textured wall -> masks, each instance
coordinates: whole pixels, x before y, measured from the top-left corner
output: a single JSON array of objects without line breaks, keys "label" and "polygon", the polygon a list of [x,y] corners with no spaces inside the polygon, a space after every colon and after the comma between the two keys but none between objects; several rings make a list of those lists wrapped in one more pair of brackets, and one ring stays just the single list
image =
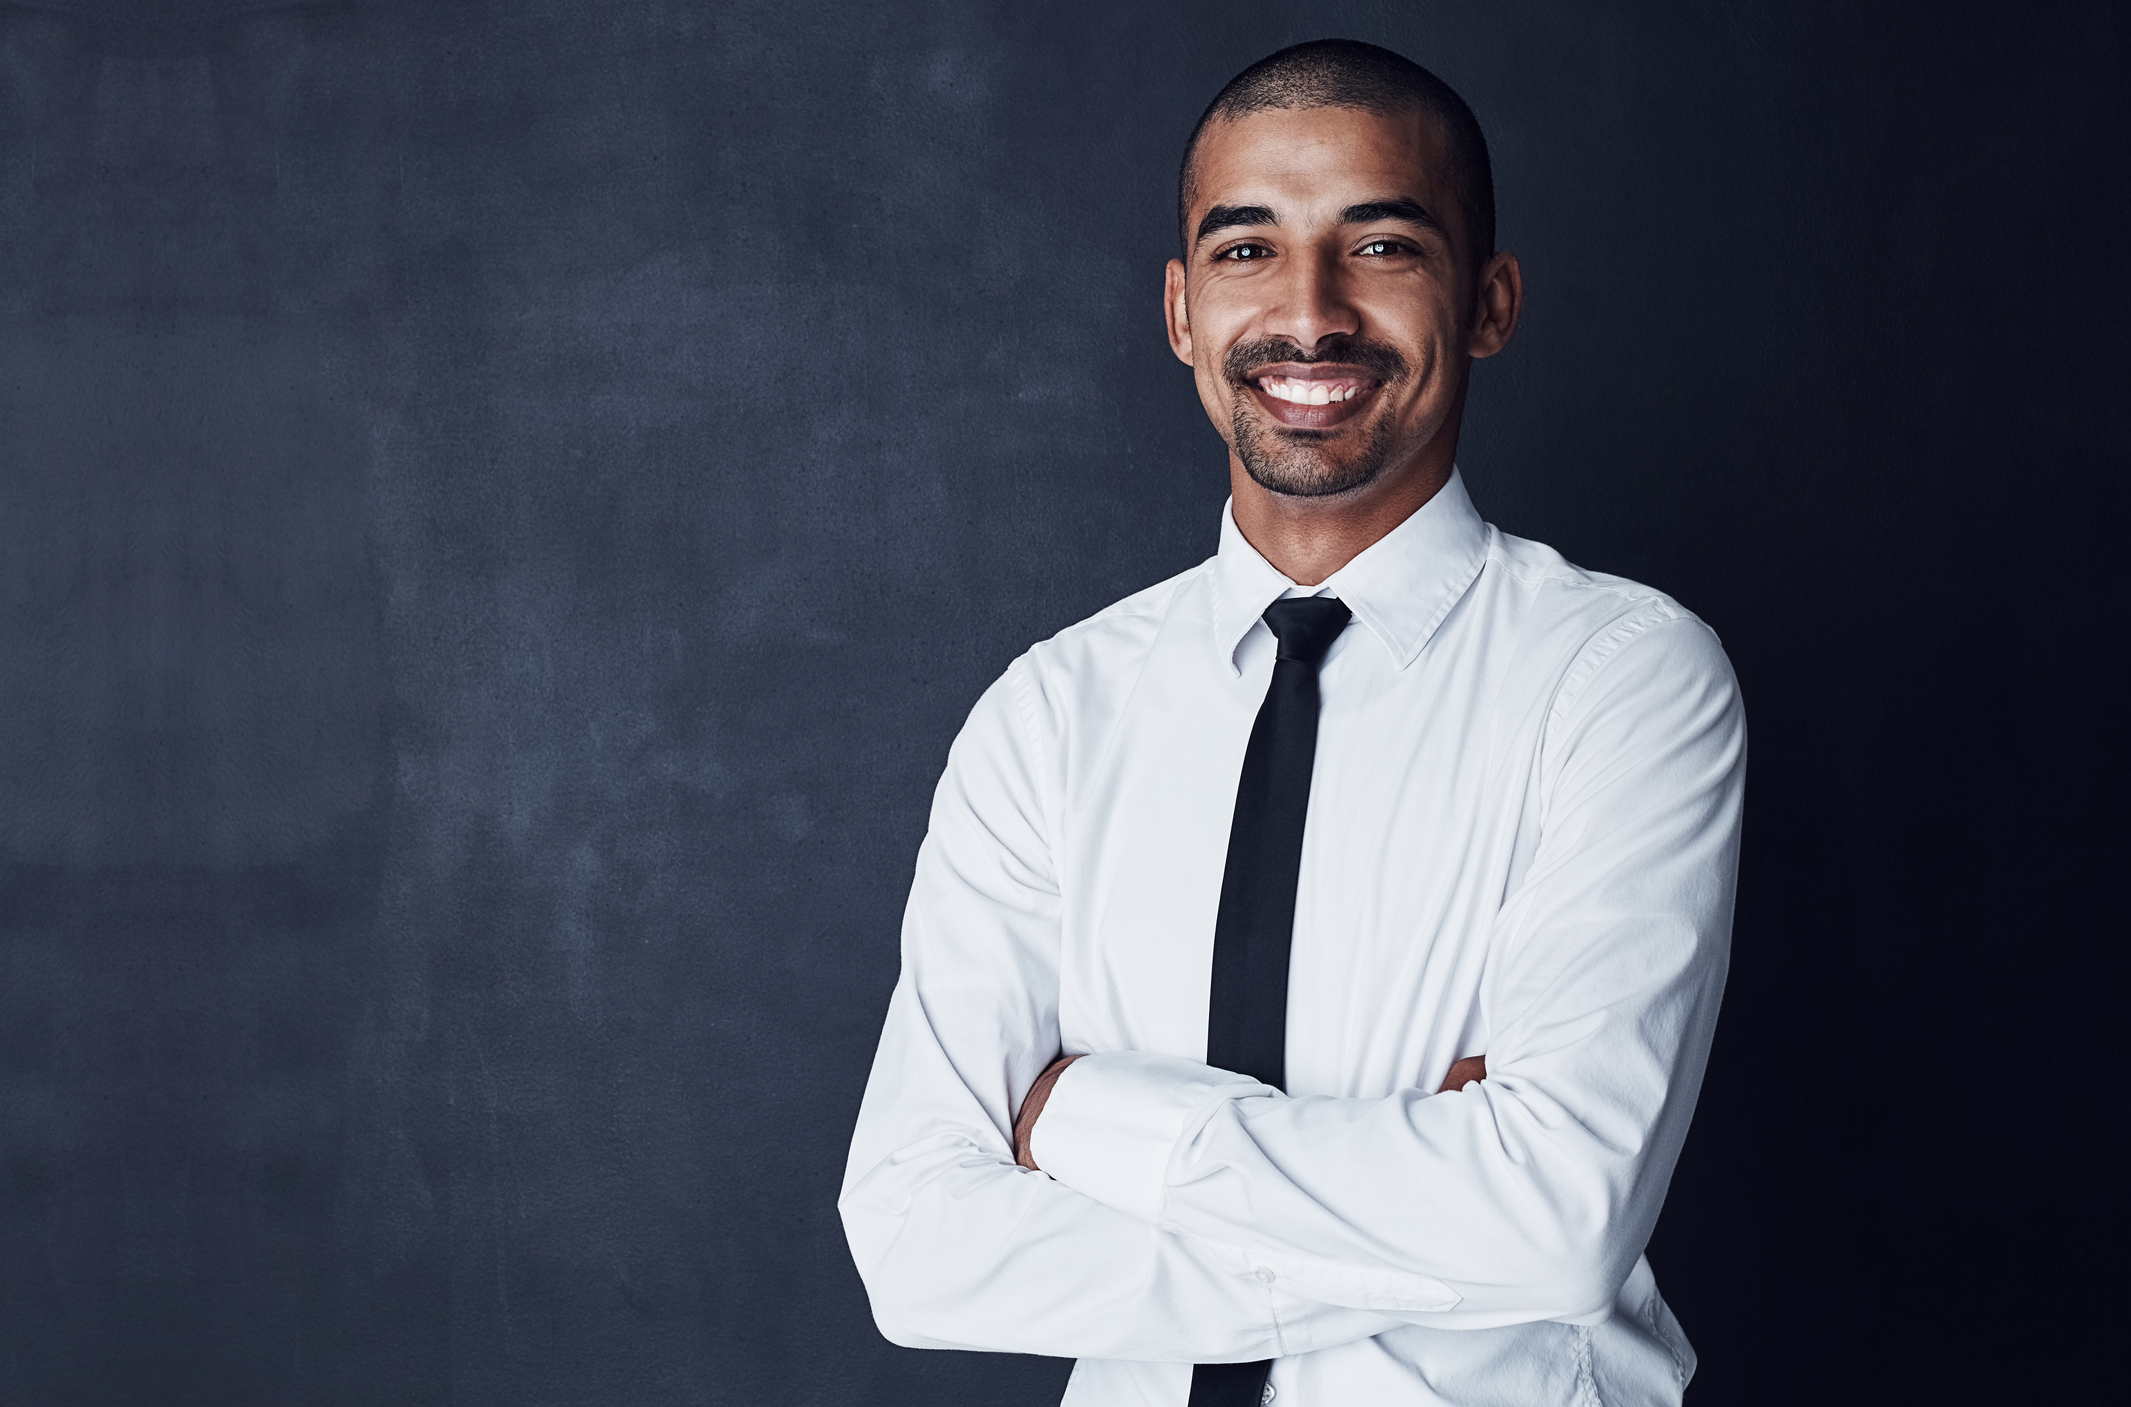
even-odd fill
[{"label": "textured wall", "polygon": [[1393,44],[1439,70],[1471,98],[1495,141],[1504,241],[1524,256],[1531,310],[1515,347],[1480,372],[1462,462],[1492,521],[1673,592],[1717,626],[1745,679],[1756,746],[1737,961],[1710,1082],[1652,1257],[1704,1360],[1699,1402],[1882,1401],[1893,1386],[1981,1401],[2097,1384],[2107,1342],[2078,1319],[2085,1236],[2058,1188],[2091,1178],[2101,1145],[2065,1075],[2103,1059],[2081,989],[2120,920],[2121,809],[2102,809],[2121,748],[2098,641],[2120,606],[2109,513],[2127,459],[2123,35],[2102,5],[1976,13],[1804,6],[927,4],[53,2],[0,8],[0,1390],[8,1403],[1039,1403],[1055,1399],[1061,1363],[893,1350],[874,1335],[831,1202],[895,960],[895,927],[931,784],[964,710],[1019,648],[1212,550],[1224,458],[1158,328],[1175,157],[1198,107],[1243,63],[1292,40],[1336,32]]}]

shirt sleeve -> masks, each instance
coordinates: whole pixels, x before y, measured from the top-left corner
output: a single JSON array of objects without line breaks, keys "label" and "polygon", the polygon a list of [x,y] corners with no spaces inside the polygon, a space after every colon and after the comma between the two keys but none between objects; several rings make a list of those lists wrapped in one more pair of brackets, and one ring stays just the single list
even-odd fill
[{"label": "shirt sleeve", "polygon": [[1155,1226],[1013,1161],[1010,1122],[1029,1086],[1061,1049],[1057,1015],[1060,909],[1040,783],[1041,753],[1025,659],[983,696],[951,751],[919,857],[902,935],[902,966],[861,1108],[839,1205],[852,1253],[883,1335],[904,1346],[1166,1361],[1243,1361],[1300,1353],[1377,1334],[1398,1323],[1382,1314],[1301,1298],[1263,1276],[1241,1247]]},{"label": "shirt sleeve", "polygon": [[1393,1313],[1406,1322],[1467,1328],[1600,1316],[1636,1263],[1654,1226],[1698,1093],[1728,962],[1745,760],[1744,718],[1734,677],[1712,632],[1689,616],[1626,620],[1589,646],[1558,692],[1539,760],[1539,840],[1495,920],[1482,988],[1488,1078],[1438,1096],[1418,1087],[1380,1098],[1292,1097],[1187,1060],[1138,1052],[1100,1053],[1078,1060],[1056,1084],[1032,1139],[1035,1159],[1051,1175],[1132,1217],[1238,1251],[1255,1270],[1303,1298]]}]

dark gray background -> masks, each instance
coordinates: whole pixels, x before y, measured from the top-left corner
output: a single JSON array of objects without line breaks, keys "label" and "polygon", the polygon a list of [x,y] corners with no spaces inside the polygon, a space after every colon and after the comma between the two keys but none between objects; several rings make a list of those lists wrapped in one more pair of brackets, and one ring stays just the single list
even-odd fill
[{"label": "dark gray background", "polygon": [[2080,1400],[2124,1352],[2083,1190],[2116,1182],[2110,972],[2122,935],[2115,486],[2127,463],[2125,22],[2107,6],[1317,4],[54,3],[0,8],[0,1391],[6,1403],[408,1404],[1047,1403],[1062,1363],[890,1349],[873,1331],[831,1203],[895,960],[896,923],[931,784],[965,708],[1021,647],[1212,550],[1224,460],[1157,320],[1179,142],[1222,80],[1275,46],[1332,32],[1386,42],[1435,67],[1471,98],[1495,142],[1504,242],[1523,256],[1531,305],[1515,346],[1480,371],[1462,462],[1491,521],[1673,592],[1720,630],[1745,682],[1755,742],[1736,964],[1704,1103],[1651,1256],[1703,1359],[1698,1403]]}]

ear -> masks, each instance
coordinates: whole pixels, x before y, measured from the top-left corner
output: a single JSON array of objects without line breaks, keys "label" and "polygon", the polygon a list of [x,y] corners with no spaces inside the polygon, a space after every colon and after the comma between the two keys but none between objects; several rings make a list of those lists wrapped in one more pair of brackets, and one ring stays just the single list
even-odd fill
[{"label": "ear", "polygon": [[1187,365],[1195,365],[1186,294],[1185,266],[1179,259],[1170,259],[1165,270],[1164,305],[1169,343],[1174,354]]},{"label": "ear", "polygon": [[1476,359],[1492,356],[1507,344],[1514,332],[1521,313],[1522,297],[1521,270],[1515,255],[1505,251],[1494,255],[1482,269],[1477,288],[1473,330],[1468,347],[1469,354]]}]

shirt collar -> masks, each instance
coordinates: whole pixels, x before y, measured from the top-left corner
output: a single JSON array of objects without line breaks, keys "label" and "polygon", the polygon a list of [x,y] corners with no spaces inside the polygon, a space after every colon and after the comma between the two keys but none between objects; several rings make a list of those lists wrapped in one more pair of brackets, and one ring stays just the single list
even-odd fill
[{"label": "shirt collar", "polygon": [[[1410,664],[1479,573],[1490,533],[1468,496],[1459,473],[1455,468],[1449,480],[1427,503],[1327,579],[1320,591],[1338,597],[1384,646],[1400,669]],[[1214,563],[1213,642],[1231,673],[1238,673],[1234,653],[1266,607],[1296,585],[1252,548],[1233,521],[1232,502],[1223,509],[1219,548]]]}]

